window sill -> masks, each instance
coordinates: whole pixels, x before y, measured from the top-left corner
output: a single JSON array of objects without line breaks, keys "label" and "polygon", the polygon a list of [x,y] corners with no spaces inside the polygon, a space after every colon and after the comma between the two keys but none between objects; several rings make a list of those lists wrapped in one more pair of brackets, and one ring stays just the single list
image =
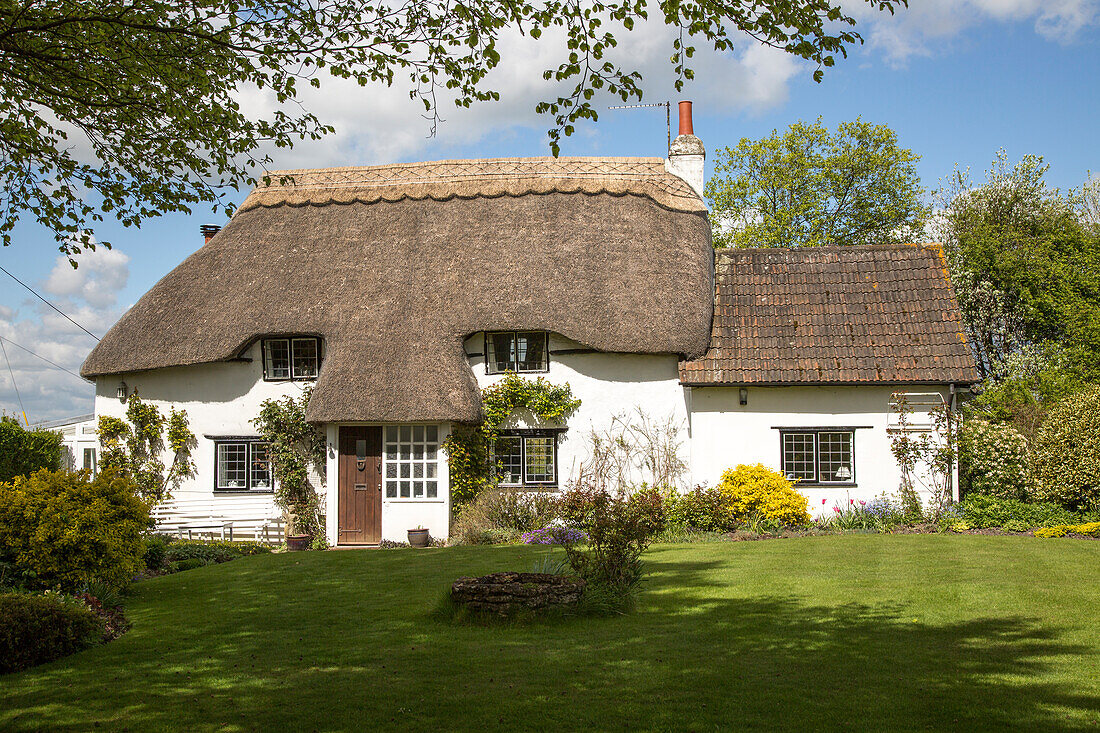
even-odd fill
[{"label": "window sill", "polygon": [[223,489],[215,488],[213,493],[216,495],[273,495],[274,491],[270,489],[266,490],[234,489]]},{"label": "window sill", "polygon": [[845,483],[795,482],[793,487],[798,488],[844,488],[849,489],[854,488],[858,488],[858,484],[854,483]]}]

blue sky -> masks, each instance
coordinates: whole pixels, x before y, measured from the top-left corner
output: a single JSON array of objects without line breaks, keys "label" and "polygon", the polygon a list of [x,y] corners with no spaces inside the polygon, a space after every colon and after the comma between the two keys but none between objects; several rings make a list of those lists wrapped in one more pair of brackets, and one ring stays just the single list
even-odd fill
[{"label": "blue sky", "polygon": [[[827,72],[821,85],[811,81],[812,67],[767,49],[744,45],[730,54],[699,53],[696,80],[681,96],[672,89],[666,31],[656,27],[620,37],[621,62],[635,65],[646,76],[646,102],[683,99],[695,100],[695,130],[710,152],[744,137],[757,138],[800,119],[822,117],[829,126],[858,117],[894,128],[902,144],[923,157],[917,167],[926,188],[932,189],[957,166],[968,167],[979,181],[999,147],[1014,161],[1027,153],[1041,154],[1050,165],[1049,183],[1062,188],[1079,187],[1091,170],[1100,172],[1100,147],[1095,136],[1100,104],[1094,80],[1100,77],[1100,0],[912,0],[912,8],[891,19],[859,8],[860,30],[869,42]],[[436,138],[427,138],[427,125],[408,104],[404,90],[324,88],[306,103],[337,126],[337,135],[274,157],[273,168],[374,164],[418,160],[546,155],[546,121],[533,114],[534,103],[548,94],[539,73],[559,50],[546,42],[535,48],[518,39],[491,81],[502,94],[502,102],[468,111],[444,112],[445,120]],[[149,221],[138,231],[105,224],[96,233],[115,248],[84,257],[75,273],[59,257],[51,235],[30,222],[17,227],[13,245],[0,251],[1,263],[99,336],[156,281],[200,246],[199,224],[224,222],[222,217],[200,208],[192,216],[175,215]],[[0,334],[75,372],[94,343],[0,272]],[[664,155],[665,146],[664,110],[603,111],[599,123],[584,126],[562,145],[562,155]],[[31,422],[91,411],[91,386],[6,344],[26,411]],[[6,366],[0,364],[0,410],[15,414],[19,408]],[[244,95],[245,109],[268,110],[265,98]]]}]

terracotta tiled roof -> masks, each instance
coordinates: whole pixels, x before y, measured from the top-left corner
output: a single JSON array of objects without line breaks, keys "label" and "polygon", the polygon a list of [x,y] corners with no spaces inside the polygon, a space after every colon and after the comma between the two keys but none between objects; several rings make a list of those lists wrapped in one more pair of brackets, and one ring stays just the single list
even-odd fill
[{"label": "terracotta tiled roof", "polygon": [[702,358],[680,363],[680,378],[684,384],[890,383],[967,383],[978,381],[973,359],[963,331],[960,311],[937,244],[853,247],[724,249],[716,250],[716,301],[710,348]]},{"label": "terracotta tiled roof", "polygon": [[492,198],[553,193],[624,194],[643,195],[670,209],[697,212],[705,211],[705,204],[682,179],[666,172],[662,158],[539,157],[439,161],[378,166],[278,171],[270,173],[271,185],[259,185],[240,206],[242,212],[257,207],[389,202],[430,199],[441,201],[457,198]]}]

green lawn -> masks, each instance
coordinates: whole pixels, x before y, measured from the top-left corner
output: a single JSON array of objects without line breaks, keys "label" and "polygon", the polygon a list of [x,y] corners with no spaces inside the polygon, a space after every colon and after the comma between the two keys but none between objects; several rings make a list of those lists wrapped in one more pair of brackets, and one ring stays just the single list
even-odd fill
[{"label": "green lawn", "polygon": [[119,640],[64,660],[0,679],[0,729],[351,730],[545,730],[916,729],[1017,728],[1051,730],[1095,729],[1100,722],[1100,542],[1012,537],[855,535],[758,542],[657,546],[646,555],[648,572],[636,614],[520,628],[451,627],[429,619],[429,612],[454,576],[529,568],[540,549],[522,547],[308,553],[259,556],[138,583],[126,610],[135,628]]}]

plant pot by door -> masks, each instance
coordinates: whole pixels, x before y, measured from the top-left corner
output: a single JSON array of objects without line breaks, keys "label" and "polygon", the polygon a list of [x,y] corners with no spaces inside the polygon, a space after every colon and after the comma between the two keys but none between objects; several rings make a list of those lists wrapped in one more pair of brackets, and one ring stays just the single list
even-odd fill
[{"label": "plant pot by door", "polygon": [[410,529],[407,531],[408,541],[412,547],[428,547],[430,540],[429,530],[425,529]]},{"label": "plant pot by door", "polygon": [[288,551],[302,551],[310,549],[311,539],[310,535],[292,535],[287,537],[287,547]]}]

